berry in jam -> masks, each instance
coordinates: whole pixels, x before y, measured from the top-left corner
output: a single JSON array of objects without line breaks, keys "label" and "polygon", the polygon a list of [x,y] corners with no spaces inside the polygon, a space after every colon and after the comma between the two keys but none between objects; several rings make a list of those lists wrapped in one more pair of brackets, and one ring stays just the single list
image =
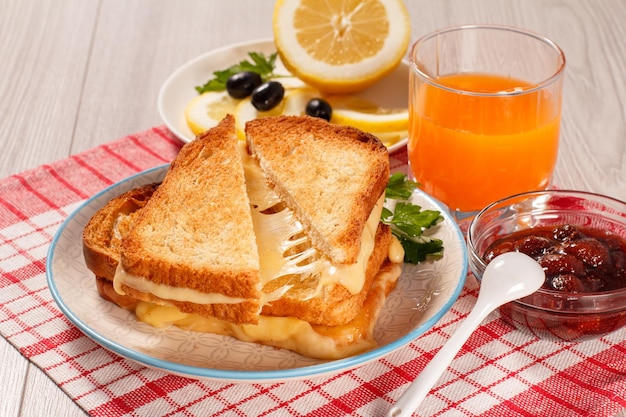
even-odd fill
[{"label": "berry in jam", "polygon": [[483,258],[487,263],[501,253],[515,251],[527,254],[536,260],[542,267],[546,275],[546,280],[542,288],[564,292],[579,293],[604,292],[626,287],[626,238],[601,229],[586,227],[576,227],[568,224],[557,226],[537,227],[516,232],[495,241],[488,248]]}]

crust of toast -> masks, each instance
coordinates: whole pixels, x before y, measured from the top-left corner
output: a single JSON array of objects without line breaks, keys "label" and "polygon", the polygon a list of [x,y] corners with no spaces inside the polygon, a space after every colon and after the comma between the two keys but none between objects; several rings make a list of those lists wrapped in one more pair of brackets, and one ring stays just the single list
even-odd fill
[{"label": "crust of toast", "polygon": [[353,294],[340,284],[330,284],[323,287],[320,294],[314,297],[306,298],[308,288],[304,289],[296,285],[279,299],[264,306],[261,313],[268,316],[289,317],[295,317],[315,325],[336,326],[350,322],[358,315],[369,292],[375,277],[384,261],[388,259],[388,252],[392,237],[390,228],[380,222],[375,237],[375,247],[368,260],[363,288],[359,293]]},{"label": "crust of toast", "polygon": [[114,288],[112,279],[103,277],[96,276],[96,287],[99,294],[102,298],[117,305],[122,308],[133,312],[136,310],[139,300],[128,295],[123,295],[116,292]]},{"label": "crust of toast", "polygon": [[112,280],[119,262],[120,252],[120,238],[127,234],[138,210],[144,206],[151,197],[159,184],[155,183],[141,186],[121,194],[112,199],[94,214],[83,230],[82,238],[84,258],[87,266],[96,276]]},{"label": "crust of toast", "polygon": [[[185,144],[171,165],[162,183],[138,214],[128,234],[122,239],[120,264],[125,273],[148,280],[152,283],[184,288],[208,294],[217,294],[247,300],[243,303],[204,305],[181,302],[170,302],[183,311],[212,316],[237,323],[257,323],[260,310],[259,260],[246,190],[243,167],[237,146],[234,117],[228,116],[215,127],[201,134],[194,140]],[[158,298],[122,285],[122,289],[132,297],[143,300],[161,302]]]},{"label": "crust of toast", "polygon": [[257,119],[247,122],[245,130],[249,152],[259,163],[266,175],[271,186],[302,223],[316,248],[337,264],[349,264],[355,262],[360,249],[360,237],[367,219],[386,186],[389,178],[389,162],[387,149],[377,137],[354,128],[330,124],[322,119],[305,116],[278,116]]}]

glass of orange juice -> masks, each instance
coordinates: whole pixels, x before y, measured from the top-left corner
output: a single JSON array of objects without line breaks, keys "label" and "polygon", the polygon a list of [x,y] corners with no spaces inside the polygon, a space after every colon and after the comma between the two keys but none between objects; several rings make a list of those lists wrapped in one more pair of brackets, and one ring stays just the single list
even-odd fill
[{"label": "glass of orange juice", "polygon": [[561,108],[562,86],[565,58],[560,48],[551,40],[524,30],[505,26],[474,25],[449,28],[429,34],[415,42],[410,50],[409,127],[408,155],[411,175],[423,190],[444,203],[458,221],[469,218],[490,203],[513,194],[549,188],[557,159]]}]

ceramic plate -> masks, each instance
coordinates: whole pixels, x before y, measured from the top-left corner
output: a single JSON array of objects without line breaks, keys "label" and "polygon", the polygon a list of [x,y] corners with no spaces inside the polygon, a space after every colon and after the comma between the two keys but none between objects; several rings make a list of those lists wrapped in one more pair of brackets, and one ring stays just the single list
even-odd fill
[{"label": "ceramic plate", "polygon": [[[193,140],[195,136],[187,125],[184,115],[184,110],[190,101],[197,96],[195,86],[203,85],[212,75],[214,71],[225,69],[234,64],[248,58],[248,52],[262,52],[268,55],[277,51],[272,39],[264,39],[231,45],[211,51],[188,62],[175,71],[165,82],[158,95],[158,110],[162,119],[166,125],[177,137],[186,142]],[[408,95],[407,91],[409,68],[407,63],[403,62],[397,69],[374,86],[358,94],[369,99],[384,107],[395,108],[406,108],[408,104]],[[388,148],[392,152],[405,146],[408,139],[403,139]],[[276,74],[289,74],[278,58]]]},{"label": "ceramic plate", "polygon": [[405,265],[396,288],[389,296],[376,326],[375,333],[379,348],[342,360],[324,361],[307,358],[290,351],[241,342],[229,337],[211,334],[184,331],[174,327],[159,329],[138,321],[133,314],[98,297],[94,276],[84,263],[81,238],[82,230],[93,214],[114,196],[143,184],[160,181],[166,173],[168,166],[162,166],[133,176],[110,187],[88,200],[69,216],[54,236],[47,258],[47,280],[53,296],[63,313],[85,334],[104,347],[122,356],[147,366],[188,377],[229,382],[266,382],[308,378],[336,373],[358,367],[377,359],[407,344],[432,327],[455,302],[464,284],[467,271],[467,256],[463,235],[457,226],[433,199],[420,191],[414,192],[413,201],[425,207],[441,210],[445,218],[432,234],[444,240],[445,254],[442,259],[417,265]]}]

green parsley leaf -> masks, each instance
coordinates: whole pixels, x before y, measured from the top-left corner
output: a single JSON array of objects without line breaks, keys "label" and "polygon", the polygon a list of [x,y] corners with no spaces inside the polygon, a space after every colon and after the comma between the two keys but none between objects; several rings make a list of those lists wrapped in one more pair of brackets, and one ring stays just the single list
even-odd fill
[{"label": "green parsley leaf", "polygon": [[250,52],[249,55],[256,65],[256,70],[262,75],[266,74],[270,74],[274,71],[275,67],[275,62],[277,57],[277,53],[271,54],[267,59],[263,53],[254,52]]},{"label": "green parsley leaf", "polygon": [[422,210],[420,206],[402,202],[398,202],[396,205],[393,217],[390,221],[390,223],[396,226],[401,231],[410,236],[414,237],[421,236],[424,229],[428,228],[438,223],[443,220],[440,212],[433,210]]},{"label": "green parsley leaf", "polygon": [[391,175],[386,188],[386,198],[405,200],[409,199],[413,192],[417,187],[417,183],[412,181],[408,180],[404,174],[400,173],[396,173]]},{"label": "green parsley leaf", "polygon": [[266,57],[264,53],[258,52],[249,52],[248,55],[252,61],[247,60],[243,60],[237,64],[235,64],[224,70],[213,71],[213,78],[209,79],[204,85],[195,87],[196,91],[200,94],[210,91],[224,91],[226,88],[226,81],[234,74],[245,71],[257,72],[262,78],[264,82],[275,76],[273,72],[275,68],[275,64],[277,57],[277,52]]},{"label": "green parsley leaf", "polygon": [[381,216],[381,221],[391,226],[392,232],[400,241],[405,251],[405,262],[416,264],[430,258],[440,258],[443,254],[443,242],[439,239],[422,235],[425,230],[438,224],[445,219],[438,210],[424,210],[418,205],[414,205],[408,201],[417,185],[415,182],[408,180],[404,174],[398,173],[390,177],[386,190],[386,198],[396,200],[394,212],[384,207]]},{"label": "green parsley leaf", "polygon": [[433,238],[431,239],[423,239],[416,241],[402,237],[398,237],[405,251],[405,255],[404,262],[416,264],[424,261],[430,258],[441,258],[443,255],[443,244],[442,240]]}]

